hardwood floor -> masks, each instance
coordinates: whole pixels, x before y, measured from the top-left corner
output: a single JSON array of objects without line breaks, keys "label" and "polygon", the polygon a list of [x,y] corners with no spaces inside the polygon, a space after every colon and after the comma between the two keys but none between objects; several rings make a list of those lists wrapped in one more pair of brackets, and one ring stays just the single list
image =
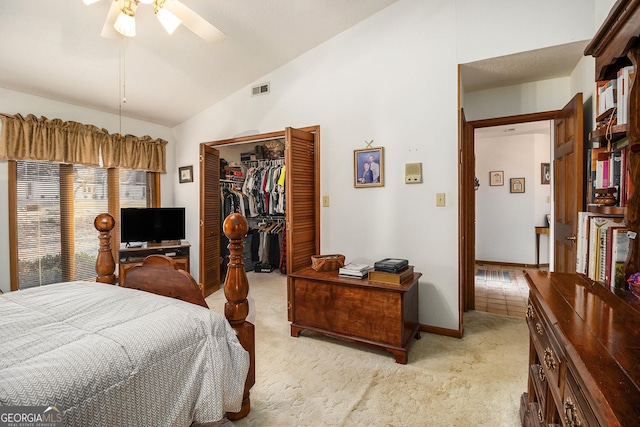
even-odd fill
[{"label": "hardwood floor", "polygon": [[[526,310],[529,289],[525,278],[522,271],[524,267],[515,267],[490,264],[482,264],[478,263],[475,268],[475,310],[497,314],[524,318]],[[478,275],[478,270],[485,270],[485,275]]]}]

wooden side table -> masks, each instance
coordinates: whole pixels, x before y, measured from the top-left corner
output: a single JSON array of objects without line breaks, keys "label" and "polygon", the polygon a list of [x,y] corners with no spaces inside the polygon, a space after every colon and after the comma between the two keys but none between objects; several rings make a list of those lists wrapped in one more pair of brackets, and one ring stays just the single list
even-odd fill
[{"label": "wooden side table", "polygon": [[409,348],[414,339],[420,339],[418,313],[418,280],[422,274],[416,273],[400,285],[392,285],[370,282],[366,279],[356,279],[340,277],[337,271],[318,272],[309,267],[289,275],[290,281],[289,295],[290,307],[291,335],[297,338],[302,330],[311,330],[325,334],[382,347],[394,355],[397,363],[406,364]]},{"label": "wooden side table", "polygon": [[537,226],[535,227],[536,239],[536,268],[539,268],[539,262],[540,242],[540,235],[543,234],[549,235],[550,231],[550,227],[541,226]]}]

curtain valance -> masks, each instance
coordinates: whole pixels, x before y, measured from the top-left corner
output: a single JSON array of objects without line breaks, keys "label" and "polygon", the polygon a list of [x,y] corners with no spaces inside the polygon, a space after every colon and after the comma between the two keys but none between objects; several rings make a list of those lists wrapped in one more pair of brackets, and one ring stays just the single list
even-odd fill
[{"label": "curtain valance", "polygon": [[2,128],[0,135],[0,160],[36,160],[96,166],[100,165],[101,154],[103,167],[118,167],[166,173],[166,141],[161,139],[153,139],[149,136],[138,137],[131,135],[110,134],[106,129],[71,121],[65,122],[59,119],[39,118],[31,114],[24,117],[19,114],[11,115],[1,114]]}]

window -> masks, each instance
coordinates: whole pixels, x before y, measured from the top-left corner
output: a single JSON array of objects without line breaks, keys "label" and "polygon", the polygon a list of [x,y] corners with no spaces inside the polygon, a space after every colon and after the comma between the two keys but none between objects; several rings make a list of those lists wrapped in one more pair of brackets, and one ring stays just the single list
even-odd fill
[{"label": "window", "polygon": [[[140,207],[155,206],[150,195],[157,186],[156,174],[138,170],[129,170],[114,168],[108,169],[86,166],[33,161],[15,161],[15,225],[14,230],[17,253],[16,261],[12,267],[17,275],[12,274],[13,289],[20,289],[63,281],[90,279],[95,277],[95,264],[99,245],[98,234],[93,223],[97,214],[104,212],[119,213],[119,207]],[[112,233],[112,244],[115,248],[119,244],[117,229]]]}]

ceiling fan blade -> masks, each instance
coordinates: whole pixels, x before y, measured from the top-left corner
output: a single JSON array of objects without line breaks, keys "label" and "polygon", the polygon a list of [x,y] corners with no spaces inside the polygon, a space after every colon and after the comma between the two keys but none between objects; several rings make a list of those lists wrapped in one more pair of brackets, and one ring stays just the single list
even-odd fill
[{"label": "ceiling fan blade", "polygon": [[173,0],[166,2],[164,7],[182,20],[182,24],[190,30],[205,40],[212,43],[223,40],[226,36],[223,32],[208,22],[192,10],[177,0]]},{"label": "ceiling fan blade", "polygon": [[106,38],[117,39],[124,37],[114,29],[114,24],[120,12],[120,0],[111,0],[111,5],[106,18],[101,32],[101,36]]}]

